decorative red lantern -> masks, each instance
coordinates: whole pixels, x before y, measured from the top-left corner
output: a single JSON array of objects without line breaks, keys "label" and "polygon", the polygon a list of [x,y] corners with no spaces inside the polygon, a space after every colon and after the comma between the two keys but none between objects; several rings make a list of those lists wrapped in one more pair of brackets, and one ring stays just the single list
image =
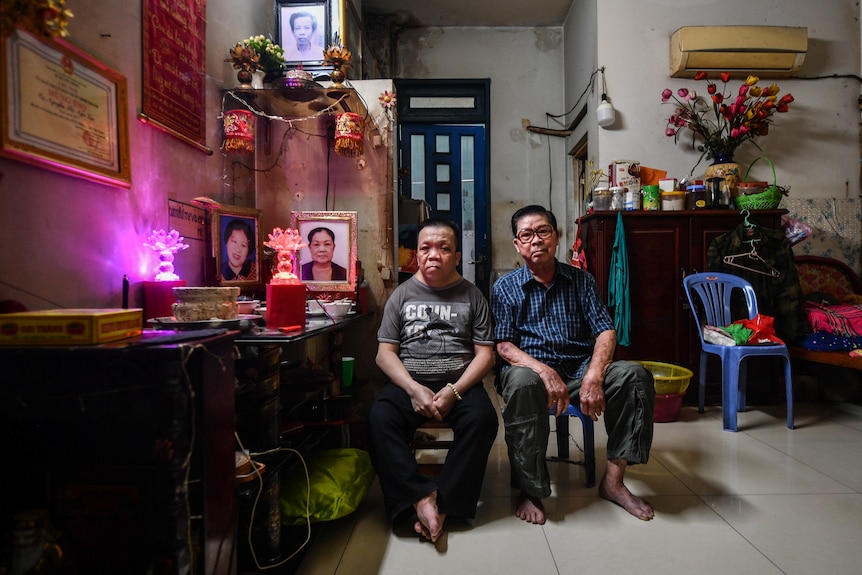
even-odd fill
[{"label": "decorative red lantern", "polygon": [[364,118],[358,114],[350,112],[345,112],[336,116],[335,135],[335,150],[337,154],[344,156],[357,156],[363,154],[363,144]]},{"label": "decorative red lantern", "polygon": [[254,141],[255,137],[254,132],[255,120],[254,113],[248,110],[238,109],[226,111],[223,116],[225,139],[224,149],[229,153],[250,153],[254,151]]}]

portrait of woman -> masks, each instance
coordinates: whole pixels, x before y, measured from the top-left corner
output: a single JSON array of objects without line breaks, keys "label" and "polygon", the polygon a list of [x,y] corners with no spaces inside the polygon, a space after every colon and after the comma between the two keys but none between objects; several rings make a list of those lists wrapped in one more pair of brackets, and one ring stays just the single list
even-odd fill
[{"label": "portrait of woman", "polygon": [[304,245],[299,251],[298,275],[308,291],[352,291],[356,288],[357,266],[357,229],[356,212],[346,211],[292,211],[291,216],[291,226],[300,232]]},{"label": "portrait of woman", "polygon": [[309,231],[307,235],[308,249],[311,260],[301,266],[300,279],[304,281],[331,282],[340,282],[347,281],[347,269],[333,262],[333,258],[336,248],[336,236],[331,228],[320,226]]},{"label": "portrait of woman", "polygon": [[306,6],[298,8],[292,8],[282,7],[281,18],[281,45],[284,50],[284,57],[289,62],[300,62],[319,61],[323,58],[324,40],[323,32],[325,13],[325,3],[320,6]]},{"label": "portrait of woman", "polygon": [[224,218],[225,223],[222,233],[222,245],[221,280],[234,282],[241,281],[258,281],[258,267],[256,263],[256,236],[253,225],[246,218],[235,217],[231,219]]}]

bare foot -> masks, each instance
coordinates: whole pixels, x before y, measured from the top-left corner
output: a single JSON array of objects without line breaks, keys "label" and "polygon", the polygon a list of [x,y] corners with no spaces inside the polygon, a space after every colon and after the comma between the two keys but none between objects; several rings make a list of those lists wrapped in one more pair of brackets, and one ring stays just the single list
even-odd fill
[{"label": "bare foot", "polygon": [[442,534],[444,521],[446,516],[438,512],[436,503],[437,491],[434,491],[414,504],[418,519],[414,526],[415,531],[419,534],[432,542],[436,542]]},{"label": "bare foot", "polygon": [[533,524],[542,525],[546,522],[545,511],[541,499],[531,497],[522,492],[519,498],[516,514],[521,519]]},{"label": "bare foot", "polygon": [[609,460],[607,468],[599,487],[599,496],[622,507],[632,515],[642,520],[647,521],[653,519],[655,514],[651,505],[643,499],[631,493],[624,484],[623,480],[626,464],[625,460]]}]

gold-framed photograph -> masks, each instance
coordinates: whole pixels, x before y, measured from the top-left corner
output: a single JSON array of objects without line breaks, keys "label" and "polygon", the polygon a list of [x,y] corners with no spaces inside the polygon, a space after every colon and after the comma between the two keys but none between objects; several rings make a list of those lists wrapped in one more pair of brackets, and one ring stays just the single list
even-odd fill
[{"label": "gold-framed photograph", "polygon": [[242,288],[259,289],[263,286],[262,265],[262,238],[260,230],[261,218],[261,211],[256,209],[223,205],[213,211],[213,249],[216,261],[217,278],[221,286],[237,286]]},{"label": "gold-framed photograph", "polygon": [[131,184],[131,165],[129,152],[127,80],[124,76],[67,42],[39,37],[19,28],[0,41],[0,86],[4,89],[0,114],[0,155],[41,167],[109,185],[128,188]]},{"label": "gold-framed photograph", "polygon": [[298,230],[307,245],[299,251],[299,277],[309,290],[346,292],[355,290],[356,284],[357,238],[357,212],[343,211],[291,211],[291,228]]}]

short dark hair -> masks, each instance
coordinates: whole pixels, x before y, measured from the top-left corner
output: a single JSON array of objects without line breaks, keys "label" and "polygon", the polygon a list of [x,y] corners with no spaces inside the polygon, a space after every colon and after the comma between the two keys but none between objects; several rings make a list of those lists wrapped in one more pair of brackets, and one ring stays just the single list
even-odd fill
[{"label": "short dark hair", "polygon": [[309,12],[303,11],[299,11],[294,13],[290,16],[289,21],[291,30],[292,32],[294,28],[295,22],[298,18],[305,17],[310,18],[312,23],[312,27],[313,31],[316,31],[317,25],[317,20],[315,16]]},{"label": "short dark hair", "polygon": [[516,237],[518,231],[517,226],[519,220],[523,217],[530,215],[535,215],[546,216],[555,230],[557,229],[557,220],[553,213],[540,205],[528,205],[517,210],[513,215],[511,221],[511,225],[513,237]]},{"label": "short dark hair", "polygon": [[460,228],[456,223],[450,220],[442,218],[430,218],[421,222],[417,227],[417,241],[419,232],[426,228],[447,228],[451,230],[455,238],[455,247],[456,251],[460,251],[460,237],[461,233]]},{"label": "short dark hair", "polygon": [[248,239],[249,249],[248,258],[251,258],[255,252],[256,248],[256,242],[253,228],[247,221],[237,218],[235,218],[229,222],[225,228],[224,236],[222,243],[226,244],[233,232],[238,230],[244,233]]},{"label": "short dark hair", "polygon": [[308,241],[311,242],[314,235],[320,232],[324,232],[328,234],[331,238],[334,243],[335,241],[335,236],[334,232],[330,229],[326,227],[316,227],[309,232],[307,236]]}]

